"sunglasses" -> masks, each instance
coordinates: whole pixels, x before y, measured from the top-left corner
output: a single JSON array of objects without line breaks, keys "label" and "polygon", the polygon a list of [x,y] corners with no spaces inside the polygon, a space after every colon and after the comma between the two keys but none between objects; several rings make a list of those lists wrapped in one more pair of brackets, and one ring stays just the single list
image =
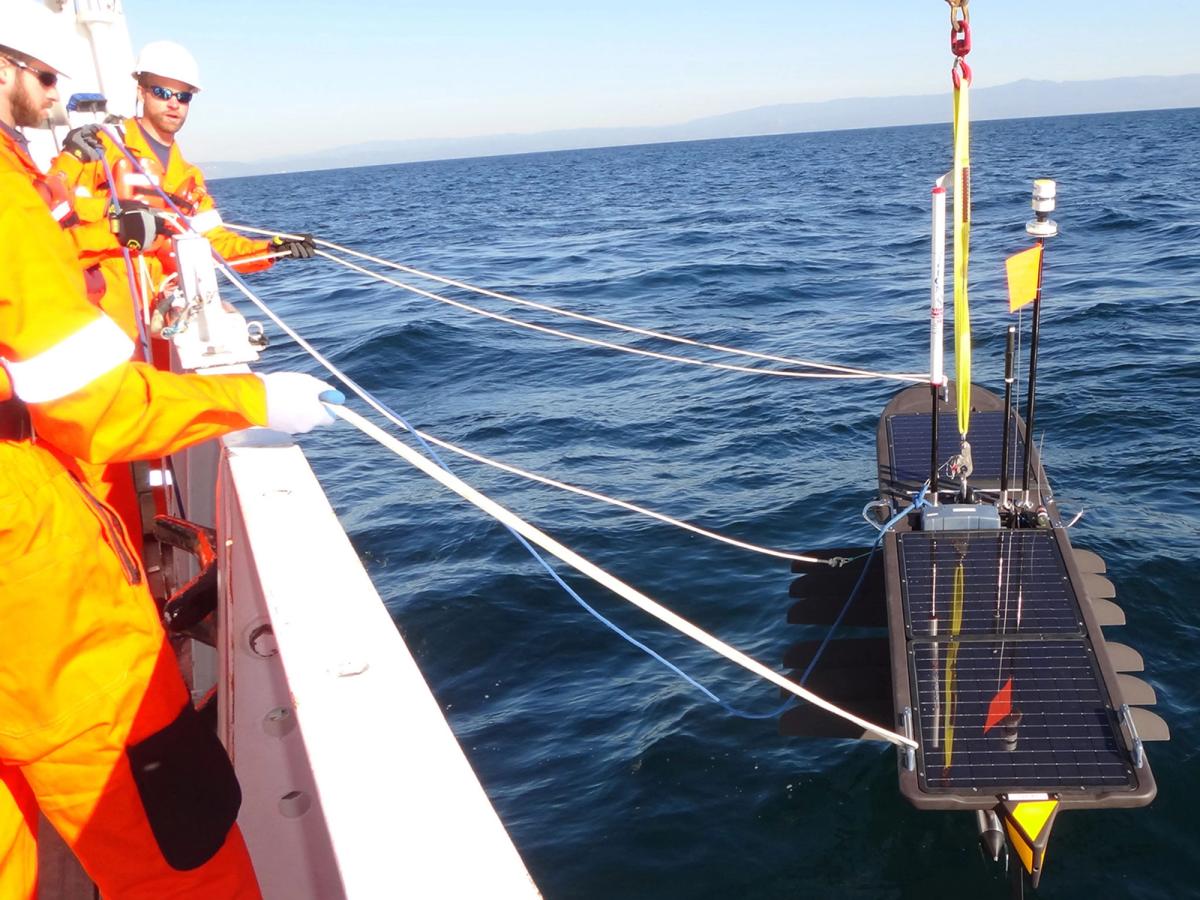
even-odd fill
[{"label": "sunglasses", "polygon": [[41,85],[47,89],[54,88],[57,84],[59,75],[56,72],[41,70],[19,60],[5,57],[11,64],[21,69],[27,70],[36,77]]},{"label": "sunglasses", "polygon": [[173,90],[162,86],[154,85],[149,88],[151,94],[158,99],[164,101],[169,101],[174,97],[180,103],[185,105],[191,102],[194,95],[193,91],[186,91]]}]

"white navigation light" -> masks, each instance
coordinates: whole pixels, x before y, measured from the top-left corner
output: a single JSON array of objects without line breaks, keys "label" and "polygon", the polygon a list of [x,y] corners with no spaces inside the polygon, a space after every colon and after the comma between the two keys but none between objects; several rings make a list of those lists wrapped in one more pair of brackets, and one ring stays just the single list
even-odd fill
[{"label": "white navigation light", "polygon": [[1057,223],[1049,218],[1049,214],[1054,211],[1056,204],[1056,182],[1051,179],[1037,179],[1034,181],[1031,205],[1035,215],[1035,219],[1027,223],[1026,230],[1029,235],[1042,239],[1055,236],[1059,233]]}]

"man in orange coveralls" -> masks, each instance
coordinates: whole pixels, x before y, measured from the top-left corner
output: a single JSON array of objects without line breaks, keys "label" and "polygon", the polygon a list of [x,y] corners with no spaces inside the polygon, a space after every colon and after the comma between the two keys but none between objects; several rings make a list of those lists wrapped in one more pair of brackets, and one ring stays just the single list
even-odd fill
[{"label": "man in orange coveralls", "polygon": [[112,320],[88,301],[74,249],[37,190],[40,179],[14,126],[36,125],[52,104],[65,37],[56,33],[57,21],[40,3],[8,1],[0,28],[0,898],[33,898],[37,892],[36,831],[39,807],[77,855],[105,898],[258,898],[258,885],[235,819],[241,796],[228,758],[215,736],[198,721],[145,587],[146,577],[114,512],[85,491],[71,465],[74,459],[104,462],[165,454],[210,437],[257,424],[300,433],[332,420],[319,398],[328,387],[316,379],[295,373],[198,376],[170,374],[130,360],[133,343]]},{"label": "man in orange coveralls", "polygon": [[[184,159],[175,137],[187,120],[191,102],[200,89],[198,67],[186,49],[166,40],[145,45],[131,74],[137,81],[141,116],[124,120],[117,132],[123,137],[123,149],[106,133],[89,126],[71,133],[49,171],[49,182],[69,195],[75,216],[68,233],[76,241],[93,300],[137,342],[152,320],[151,305],[175,266],[165,221],[143,229],[131,253],[124,227],[126,219],[110,219],[113,194],[123,210],[147,209],[153,215],[174,216],[161,193],[166,193],[191,227],[209,239],[215,250],[242,272],[255,272],[271,266],[278,253],[284,258],[313,258],[312,239],[251,240],[225,228],[199,168]],[[117,510],[140,550],[144,527],[129,465],[99,467],[87,473],[98,494]],[[149,352],[158,368],[170,369],[167,342],[152,338],[137,359]],[[136,168],[126,152],[138,161]]]},{"label": "man in orange coveralls", "polygon": [[[248,239],[222,226],[222,221],[199,168],[184,159],[175,137],[187,120],[191,102],[200,90],[198,67],[186,49],[172,42],[158,41],[145,45],[132,73],[137,82],[141,116],[127,119],[116,129],[123,139],[123,148],[116,145],[108,133],[84,128],[69,135],[64,150],[51,165],[49,175],[64,178],[80,222],[71,230],[85,267],[99,265],[108,289],[100,305],[134,338],[137,334],[132,297],[123,253],[108,217],[113,188],[98,154],[102,153],[115,182],[115,198],[122,207],[143,206],[164,214],[171,210],[160,194],[165,192],[186,218],[188,226],[205,235],[219,254],[242,272],[258,271],[272,266],[275,254],[293,258],[313,258],[313,241],[276,238],[270,241]],[[140,249],[138,280],[144,275],[152,290],[159,288],[163,277],[175,272],[169,240],[151,235],[152,243]],[[142,296],[136,305],[145,320],[151,318],[140,305],[152,302],[153,296]],[[128,160],[126,152],[137,160],[137,167]]]}]

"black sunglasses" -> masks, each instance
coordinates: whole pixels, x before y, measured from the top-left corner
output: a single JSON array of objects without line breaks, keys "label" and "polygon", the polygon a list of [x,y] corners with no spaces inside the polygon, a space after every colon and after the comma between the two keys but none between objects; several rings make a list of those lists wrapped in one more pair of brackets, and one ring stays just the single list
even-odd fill
[{"label": "black sunglasses", "polygon": [[45,88],[49,89],[55,87],[58,81],[58,75],[56,72],[41,70],[19,60],[6,57],[10,63],[19,68],[26,70],[35,75],[41,85]]},{"label": "black sunglasses", "polygon": [[168,101],[174,97],[180,103],[185,105],[191,102],[194,95],[193,91],[184,91],[174,90],[153,84],[149,89],[153,96],[162,101]]}]

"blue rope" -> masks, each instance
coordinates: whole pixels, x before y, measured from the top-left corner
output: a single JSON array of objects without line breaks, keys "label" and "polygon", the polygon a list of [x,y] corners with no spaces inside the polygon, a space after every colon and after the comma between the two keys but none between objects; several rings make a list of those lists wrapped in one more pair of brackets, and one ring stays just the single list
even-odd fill
[{"label": "blue rope", "polygon": [[[744,719],[755,720],[775,718],[791,707],[798,698],[793,697],[776,709],[763,713],[745,711],[731,705],[659,653],[630,635],[591,606],[572,588],[526,538],[505,524],[507,529],[535,560],[568,595],[588,613],[616,634],[660,663],[697,689],[731,715]],[[402,424],[441,468],[448,472],[452,471],[437,452],[402,415],[375,397],[344,374],[339,374],[341,378],[352,388]],[[225,266],[226,275],[248,293],[253,293],[228,262],[214,249],[213,256]],[[155,189],[172,210],[186,223],[187,219],[160,186],[155,185]],[[138,172],[142,171],[139,163],[120,142],[116,143]],[[863,580],[862,576],[838,618],[840,621]],[[818,655],[825,649],[823,643]]]},{"label": "blue rope", "polygon": [[804,685],[820,659],[857,595],[866,578],[871,563],[887,532],[897,523],[910,513],[927,505],[925,495],[928,489],[928,483],[918,493],[913,503],[892,517],[881,529],[870,549],[863,570],[839,613],[800,679],[800,684]]},{"label": "blue rope", "polygon": [[867,555],[866,562],[860,574],[834,622],[830,627],[820,645],[801,676],[800,684],[804,685],[812,673],[848,610],[853,603],[866,579],[872,561],[881,541],[877,538]]},{"label": "blue rope", "polygon": [[[589,614],[624,640],[648,655],[697,689],[730,714],[744,719],[763,719],[776,717],[782,709],[765,713],[751,713],[732,706],[658,652],[629,634],[590,605],[570,586],[539,551],[522,535],[505,524],[506,529],[563,590]],[[349,378],[342,376],[351,387],[370,399],[389,415],[393,417],[403,425],[437,464],[447,472],[452,471],[433,446],[426,441],[406,418],[362,388]]]},{"label": "blue rope", "polygon": [[[648,655],[697,689],[730,714],[744,719],[763,719],[776,717],[785,707],[766,713],[753,713],[741,710],[729,704],[661,654],[629,634],[590,605],[570,586],[539,551],[522,535],[506,524],[506,529],[563,590],[589,614],[624,640]],[[361,392],[404,426],[437,464],[447,472],[452,471],[433,446],[426,441],[406,418],[359,386],[353,380],[343,377],[351,387]]]},{"label": "blue rope", "polygon": [[[121,249],[131,296],[134,303],[134,318],[144,361],[152,362],[151,352],[149,339],[138,302],[140,291],[134,270],[129,249],[122,245]],[[109,188],[111,201],[117,212],[121,209],[115,188],[115,180],[105,154],[101,152],[99,156]]]}]

